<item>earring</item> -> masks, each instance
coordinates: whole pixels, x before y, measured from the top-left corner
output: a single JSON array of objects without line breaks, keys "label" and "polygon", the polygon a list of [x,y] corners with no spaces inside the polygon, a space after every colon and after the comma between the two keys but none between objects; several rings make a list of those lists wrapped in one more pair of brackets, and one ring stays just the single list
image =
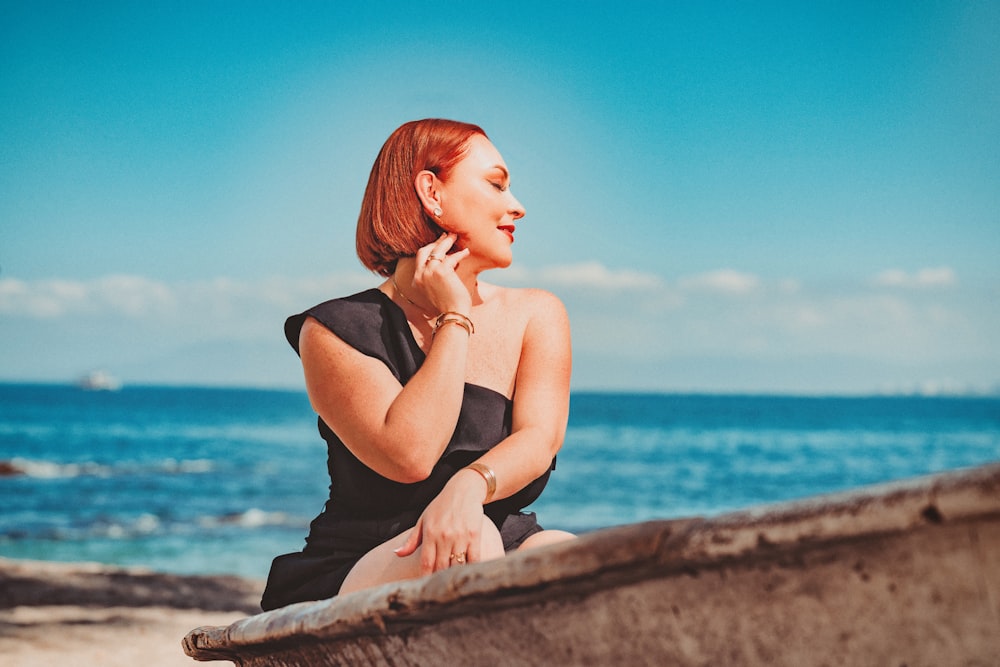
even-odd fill
[{"label": "earring", "polygon": [[435,217],[439,217],[441,216],[443,212],[441,208],[440,207],[436,207],[435,209],[434,207],[433,213]]}]

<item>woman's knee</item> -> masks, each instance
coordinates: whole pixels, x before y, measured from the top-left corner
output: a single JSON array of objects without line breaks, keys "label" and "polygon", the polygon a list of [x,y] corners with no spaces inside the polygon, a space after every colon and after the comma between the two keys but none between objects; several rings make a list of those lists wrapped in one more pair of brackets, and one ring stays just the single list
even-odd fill
[{"label": "woman's knee", "polygon": [[480,556],[481,560],[489,560],[502,557],[505,555],[504,545],[499,530],[490,518],[484,515],[482,525],[480,547]]}]

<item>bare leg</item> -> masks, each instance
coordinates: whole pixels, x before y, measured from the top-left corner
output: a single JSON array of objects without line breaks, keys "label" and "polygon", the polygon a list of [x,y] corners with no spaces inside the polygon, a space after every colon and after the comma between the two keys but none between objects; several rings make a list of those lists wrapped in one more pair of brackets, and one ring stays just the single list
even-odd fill
[{"label": "bare leg", "polygon": [[[404,545],[411,533],[410,529],[380,545],[365,555],[351,570],[341,587],[339,594],[344,594],[390,582],[418,578],[425,575],[421,568],[421,546],[410,556],[401,557],[392,551]],[[484,515],[481,536],[480,560],[489,560],[504,556],[503,544],[498,530],[489,518]]]},{"label": "bare leg", "polygon": [[556,530],[543,530],[530,536],[516,549],[519,551],[576,539],[575,535],[566,531]]}]

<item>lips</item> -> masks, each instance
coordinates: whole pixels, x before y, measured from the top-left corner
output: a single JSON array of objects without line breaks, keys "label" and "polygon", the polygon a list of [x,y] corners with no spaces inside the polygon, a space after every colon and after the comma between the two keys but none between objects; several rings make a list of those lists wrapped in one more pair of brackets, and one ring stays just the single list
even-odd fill
[{"label": "lips", "polygon": [[515,226],[513,225],[504,225],[497,228],[506,233],[512,243],[514,240],[514,236]]}]

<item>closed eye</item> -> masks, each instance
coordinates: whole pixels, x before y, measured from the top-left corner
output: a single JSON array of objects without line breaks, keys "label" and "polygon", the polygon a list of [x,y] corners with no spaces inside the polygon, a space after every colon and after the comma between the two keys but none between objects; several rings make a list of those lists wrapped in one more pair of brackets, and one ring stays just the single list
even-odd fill
[{"label": "closed eye", "polygon": [[510,180],[509,173],[505,166],[501,165],[495,165],[492,169],[498,177],[496,180],[490,180],[490,182],[499,192],[504,192],[509,188]]}]

